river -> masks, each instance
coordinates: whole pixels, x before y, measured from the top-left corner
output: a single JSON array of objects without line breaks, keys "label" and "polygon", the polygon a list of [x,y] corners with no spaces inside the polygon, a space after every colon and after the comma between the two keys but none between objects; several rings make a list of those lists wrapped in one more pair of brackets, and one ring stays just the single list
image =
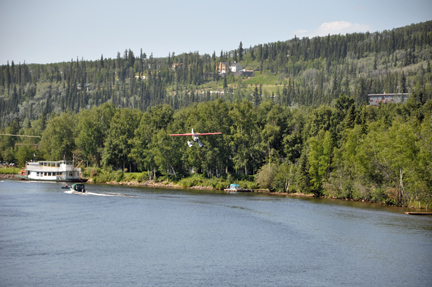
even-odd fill
[{"label": "river", "polygon": [[290,198],[258,194],[229,194],[201,191],[174,190],[87,184],[87,194],[70,194],[61,189],[59,183],[30,182],[3,180],[0,185],[0,286],[432,286],[432,217],[404,215],[403,209],[370,204],[308,198]]}]

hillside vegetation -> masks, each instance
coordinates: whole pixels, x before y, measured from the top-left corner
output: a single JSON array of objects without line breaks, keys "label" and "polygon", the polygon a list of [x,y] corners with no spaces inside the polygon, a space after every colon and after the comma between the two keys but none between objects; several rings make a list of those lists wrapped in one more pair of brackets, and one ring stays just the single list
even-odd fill
[{"label": "hillside vegetation", "polygon": [[[151,179],[166,177],[179,182],[183,177],[206,178],[216,186],[217,182],[254,181],[259,187],[286,192],[312,193],[333,197],[429,207],[432,200],[432,128],[431,69],[432,21],[377,33],[362,33],[298,39],[243,48],[241,42],[237,50],[210,55],[190,53],[159,58],[148,57],[141,51],[138,57],[130,49],[112,59],[102,58],[96,61],[74,60],[63,63],[40,65],[12,63],[1,67],[0,90],[1,134],[40,135],[36,138],[1,136],[0,155],[2,161],[13,161],[22,166],[35,155],[37,160],[57,160],[74,156],[83,160],[82,166],[94,167],[94,173],[104,174],[110,170],[137,171]],[[367,93],[413,93],[405,104],[390,104],[373,107],[367,105]],[[256,70],[254,76],[247,78],[236,77],[231,73],[221,77],[216,71],[218,62],[240,62],[247,70]],[[202,137],[203,148],[186,146],[187,138],[169,137],[170,133],[190,132],[193,127],[196,132],[223,132],[221,136]],[[171,67],[178,62],[178,68]]]}]

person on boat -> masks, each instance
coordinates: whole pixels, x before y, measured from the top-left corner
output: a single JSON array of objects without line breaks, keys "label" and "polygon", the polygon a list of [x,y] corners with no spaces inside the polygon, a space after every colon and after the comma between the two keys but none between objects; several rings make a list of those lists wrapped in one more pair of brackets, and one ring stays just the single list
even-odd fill
[{"label": "person on boat", "polygon": [[68,185],[69,184],[65,184],[64,188],[65,186],[67,189]]}]

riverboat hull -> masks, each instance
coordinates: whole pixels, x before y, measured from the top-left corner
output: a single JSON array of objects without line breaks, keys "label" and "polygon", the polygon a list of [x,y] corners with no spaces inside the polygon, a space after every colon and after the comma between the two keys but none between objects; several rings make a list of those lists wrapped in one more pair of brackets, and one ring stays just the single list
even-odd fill
[{"label": "riverboat hull", "polygon": [[25,168],[22,169],[17,177],[22,180],[39,181],[68,182],[85,182],[86,180],[81,178],[81,169],[74,166],[73,162],[63,160],[61,161],[51,161],[27,162]]}]

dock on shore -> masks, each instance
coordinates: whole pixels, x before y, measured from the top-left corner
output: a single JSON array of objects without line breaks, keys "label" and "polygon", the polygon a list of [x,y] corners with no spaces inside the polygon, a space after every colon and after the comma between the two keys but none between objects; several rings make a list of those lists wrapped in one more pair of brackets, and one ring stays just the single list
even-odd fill
[{"label": "dock on shore", "polygon": [[233,189],[228,188],[223,190],[228,193],[233,192],[254,192],[254,190],[245,188]]}]

